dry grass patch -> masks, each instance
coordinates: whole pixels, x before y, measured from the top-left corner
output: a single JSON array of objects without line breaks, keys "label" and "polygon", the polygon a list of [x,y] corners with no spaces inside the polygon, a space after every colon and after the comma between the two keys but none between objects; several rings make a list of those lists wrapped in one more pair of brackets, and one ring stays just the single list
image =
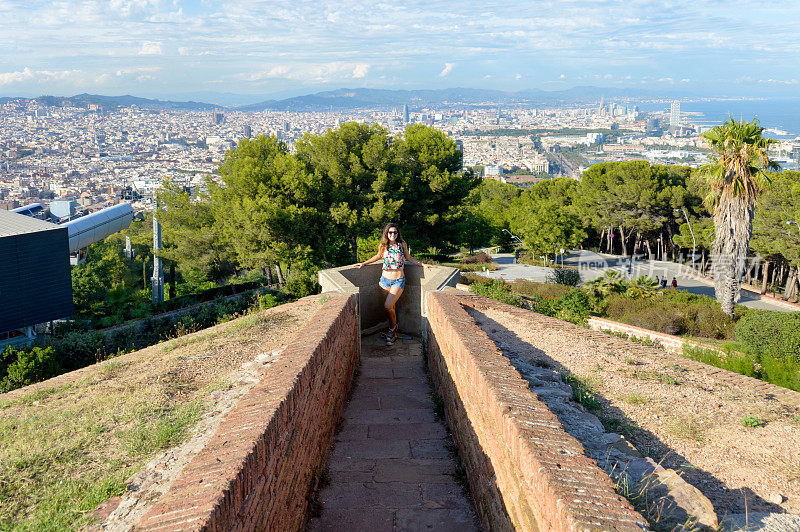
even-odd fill
[{"label": "dry grass patch", "polygon": [[705,427],[702,423],[692,417],[680,416],[673,421],[669,428],[670,433],[679,438],[683,439],[692,440],[702,444],[706,439]]},{"label": "dry grass patch", "polygon": [[257,354],[286,345],[319,306],[314,300],[293,303],[235,321],[91,366],[56,379],[57,385],[48,385],[49,381],[0,396],[0,530],[76,530],[90,522],[94,508],[108,498],[125,492],[127,479],[159,452],[183,442],[204,413],[213,410],[209,397],[211,392],[228,386],[227,376]]}]

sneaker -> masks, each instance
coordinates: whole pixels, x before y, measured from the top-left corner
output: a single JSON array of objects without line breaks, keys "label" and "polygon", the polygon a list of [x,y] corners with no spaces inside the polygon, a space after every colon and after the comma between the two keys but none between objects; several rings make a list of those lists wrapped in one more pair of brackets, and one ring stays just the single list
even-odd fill
[{"label": "sneaker", "polygon": [[393,345],[397,340],[398,338],[395,330],[390,331],[392,332],[391,336],[387,336],[386,339],[386,345],[389,346]]},{"label": "sneaker", "polygon": [[379,334],[385,340],[387,340],[395,336],[396,336],[396,329],[391,329],[391,328]]}]

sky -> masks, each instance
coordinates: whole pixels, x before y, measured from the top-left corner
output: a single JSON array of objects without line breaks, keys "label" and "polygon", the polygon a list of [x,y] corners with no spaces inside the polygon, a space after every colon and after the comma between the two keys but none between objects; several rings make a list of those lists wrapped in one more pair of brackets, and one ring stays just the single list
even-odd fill
[{"label": "sky", "polygon": [[169,98],[229,93],[243,95],[242,102],[343,88],[430,89],[453,87],[487,88],[511,91],[529,89],[559,90],[577,86],[624,87],[710,96],[796,97],[800,88],[800,2],[779,0],[763,2],[729,0],[521,1],[468,0],[450,1],[326,0],[216,1],[142,0],[73,1],[0,0],[0,96],[71,95],[81,93]]}]

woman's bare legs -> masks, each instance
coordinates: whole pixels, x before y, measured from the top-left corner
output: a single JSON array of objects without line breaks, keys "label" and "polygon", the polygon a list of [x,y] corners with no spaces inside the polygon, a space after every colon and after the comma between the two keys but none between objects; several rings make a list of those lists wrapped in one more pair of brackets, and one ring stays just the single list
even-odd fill
[{"label": "woman's bare legs", "polygon": [[404,290],[394,285],[390,290],[382,290],[386,293],[385,308],[389,317],[391,330],[396,330],[397,326],[397,321],[395,307],[397,301]]}]

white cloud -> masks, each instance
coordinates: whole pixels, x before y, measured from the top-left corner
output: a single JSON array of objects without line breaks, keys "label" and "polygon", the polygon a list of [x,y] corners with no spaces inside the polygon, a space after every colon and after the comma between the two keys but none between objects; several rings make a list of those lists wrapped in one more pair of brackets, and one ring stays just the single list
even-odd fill
[{"label": "white cloud", "polygon": [[148,73],[152,73],[157,72],[163,70],[163,67],[153,66],[149,66],[145,67],[134,67],[124,68],[116,71],[116,76],[119,77],[131,75],[136,74]]},{"label": "white cloud", "polygon": [[34,73],[27,66],[21,71],[0,73],[0,85],[4,85],[26,81],[30,80],[34,78]]},{"label": "white cloud", "polygon": [[691,79],[689,78],[682,78],[680,81],[680,83],[690,83],[691,81]]},{"label": "white cloud", "polygon": [[38,83],[52,81],[61,81],[69,79],[80,82],[81,80],[82,71],[78,70],[63,70],[57,71],[41,70],[35,71],[26,66],[23,70],[19,71],[0,73],[0,86],[25,82],[33,82]]},{"label": "white cloud", "polygon": [[562,73],[561,75],[560,73],[559,79],[562,80],[566,79],[566,75]]},{"label": "white cloud", "polygon": [[272,79],[285,79],[309,82],[321,82],[344,81],[348,79],[358,79],[366,77],[370,69],[370,65],[365,63],[356,63],[336,61],[326,63],[286,64],[276,65],[264,70],[241,76],[239,77],[248,81],[262,81]]},{"label": "white cloud", "polygon": [[187,47],[179,47],[178,50],[179,55],[184,56],[186,56],[190,54],[190,49]]},{"label": "white cloud", "polygon": [[515,79],[520,80],[518,79],[522,79],[522,74],[518,74],[520,73],[516,74]]},{"label": "white cloud", "polygon": [[446,77],[453,69],[455,67],[455,63],[445,63],[444,69],[439,73],[439,77]]},{"label": "white cloud", "polygon": [[162,43],[157,41],[144,41],[138,53],[140,55],[162,55]]}]

